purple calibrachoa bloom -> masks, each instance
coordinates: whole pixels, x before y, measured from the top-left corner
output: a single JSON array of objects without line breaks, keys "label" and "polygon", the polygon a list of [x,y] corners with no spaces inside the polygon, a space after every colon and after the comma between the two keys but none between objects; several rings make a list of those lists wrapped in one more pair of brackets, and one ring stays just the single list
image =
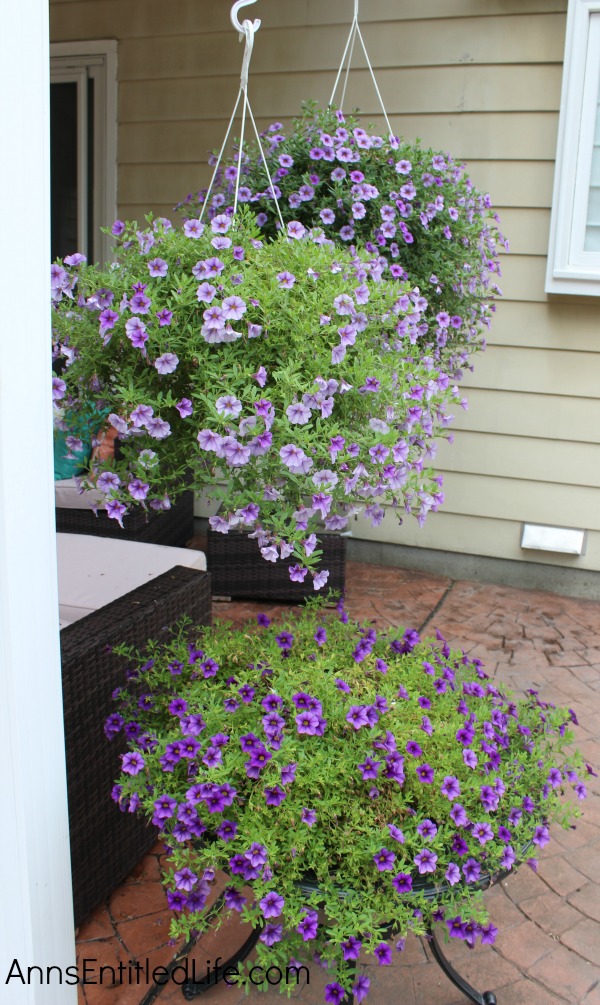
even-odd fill
[{"label": "purple calibrachoa bloom", "polygon": [[399,894],[409,893],[412,889],[412,879],[411,875],[403,872],[401,872],[396,875],[392,881],[392,884]]},{"label": "purple calibrachoa bloom", "polygon": [[139,752],[133,751],[135,752],[129,752],[121,756],[122,764],[122,771],[132,776],[136,775],[143,770],[145,763],[144,759]]},{"label": "purple calibrachoa bloom", "polygon": [[154,365],[158,372],[163,375],[165,374],[169,374],[175,371],[179,362],[178,358],[175,354],[168,352],[157,358]]},{"label": "purple calibrachoa bloom", "polygon": [[268,923],[263,930],[259,937],[260,940],[270,947],[281,940],[283,930],[281,925],[275,925],[271,923]]},{"label": "purple calibrachoa bloom", "polygon": [[271,806],[276,807],[280,805],[286,797],[286,792],[278,785],[266,788],[264,791],[267,806]]},{"label": "purple calibrachoa bloom", "polygon": [[259,905],[264,917],[267,918],[275,918],[280,916],[284,907],[284,898],[274,891],[270,891],[259,901]]},{"label": "purple calibrachoa bloom", "polygon": [[448,799],[452,801],[460,795],[460,784],[455,776],[446,776],[443,781],[439,791]]},{"label": "purple calibrachoa bloom", "polygon": [[318,928],[318,916],[316,911],[308,910],[306,914],[299,923],[296,929],[302,936],[304,941],[308,941],[316,937]]},{"label": "purple calibrachoa bloom", "polygon": [[400,843],[405,843],[405,837],[401,829],[400,829],[393,824],[389,822],[387,825],[389,833],[392,838]]},{"label": "purple calibrachoa bloom", "polygon": [[385,848],[381,848],[372,858],[375,863],[379,872],[393,869],[396,855]]},{"label": "purple calibrachoa bloom", "polygon": [[353,726],[355,730],[359,730],[361,727],[370,725],[369,719],[366,710],[365,706],[351,706],[346,716],[346,720]]},{"label": "purple calibrachoa bloom", "polygon": [[367,996],[370,988],[370,978],[363,974],[362,974],[357,977],[356,982],[352,989],[352,992],[359,1003]]},{"label": "purple calibrachoa bloom", "polygon": [[421,849],[414,858],[414,862],[417,866],[420,874],[431,873],[435,872],[437,865],[437,855],[428,849]]},{"label": "purple calibrachoa bloom", "polygon": [[341,1005],[341,1004],[345,997],[346,993],[343,987],[338,982],[333,982],[326,985],[324,995],[325,1002],[330,1003],[330,1005]]},{"label": "purple calibrachoa bloom", "polygon": [[373,953],[377,958],[379,965],[390,965],[392,961],[392,952],[390,947],[384,941],[373,949]]}]

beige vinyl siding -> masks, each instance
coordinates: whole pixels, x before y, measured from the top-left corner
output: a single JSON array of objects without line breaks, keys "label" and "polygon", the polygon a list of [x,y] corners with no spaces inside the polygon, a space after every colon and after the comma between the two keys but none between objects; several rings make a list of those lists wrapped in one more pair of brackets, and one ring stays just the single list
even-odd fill
[{"label": "beige vinyl siding", "polygon": [[[560,96],[567,0],[361,0],[359,19],[393,127],[403,135],[467,160],[475,185],[491,194],[511,246],[499,284],[504,293],[489,333],[488,348],[462,382],[470,408],[456,410],[454,445],[441,444],[435,464],[444,476],[445,505],[420,528],[410,517],[400,528],[390,513],[377,529],[359,519],[351,525],[355,536],[435,549],[600,570],[600,304],[591,297],[549,297],[543,292]],[[238,89],[242,50],[229,23],[229,3],[194,0],[50,0],[52,40],[115,37],[119,40],[119,202],[121,216],[140,219],[147,210],[171,217],[173,204],[208,181],[207,151],[220,146]],[[250,72],[250,98],[260,129],[275,119],[287,126],[305,98],[328,100],[352,15],[352,0],[264,0],[239,12],[241,18],[261,17]],[[521,551],[520,530],[523,521],[589,529],[587,553],[582,558]],[[346,107],[360,105],[366,119],[381,128],[383,120],[363,62],[351,75]]]}]

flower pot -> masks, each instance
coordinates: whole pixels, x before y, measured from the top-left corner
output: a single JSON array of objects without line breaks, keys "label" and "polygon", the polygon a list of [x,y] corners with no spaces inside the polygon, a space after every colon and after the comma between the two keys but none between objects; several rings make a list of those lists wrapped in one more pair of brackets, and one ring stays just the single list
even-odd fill
[{"label": "flower pot", "polygon": [[95,513],[89,506],[83,509],[57,506],[56,511],[56,531],[61,532],[91,535],[182,547],[193,535],[193,492],[184,492],[168,511],[160,512],[138,508],[123,516],[123,528],[116,519],[111,519],[103,509]]},{"label": "flower pot", "polygon": [[[311,576],[307,576],[304,582],[292,582],[289,577],[290,561],[280,560],[275,563],[266,561],[262,556],[255,540],[240,532],[218,533],[209,528],[207,539],[207,565],[211,575],[213,595],[249,599],[266,599],[290,602],[299,601],[314,593]],[[338,534],[319,534],[319,546],[323,551],[322,566],[330,570],[326,588],[342,593],[345,587],[346,539]]]}]

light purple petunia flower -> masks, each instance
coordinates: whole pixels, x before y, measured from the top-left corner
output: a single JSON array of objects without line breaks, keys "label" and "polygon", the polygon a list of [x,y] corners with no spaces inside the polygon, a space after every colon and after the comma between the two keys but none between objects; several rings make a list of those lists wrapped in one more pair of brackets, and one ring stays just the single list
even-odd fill
[{"label": "light purple petunia flower", "polygon": [[318,590],[322,588],[327,582],[329,575],[329,570],[321,570],[313,576],[313,586],[314,590]]},{"label": "light purple petunia flower", "polygon": [[233,395],[229,394],[218,398],[215,403],[215,407],[220,414],[226,417],[230,417],[237,418],[240,414],[242,410],[242,403]]},{"label": "light purple petunia flower", "polygon": [[449,885],[453,886],[460,881],[460,871],[458,867],[454,862],[450,862],[447,868],[445,873],[445,877]]},{"label": "light purple petunia flower", "polygon": [[221,452],[222,437],[218,434],[209,429],[203,429],[198,434],[197,438],[200,445],[201,449],[214,452]]},{"label": "light purple petunia flower", "polygon": [[458,797],[460,794],[460,785],[458,780],[453,776],[445,776],[440,789],[441,794],[451,801]]},{"label": "light purple petunia flower", "polygon": [[463,873],[465,880],[469,883],[477,882],[479,878],[481,870],[480,863],[470,857],[465,863],[462,868]]},{"label": "light purple petunia flower", "polygon": [[432,840],[437,833],[437,827],[434,822],[429,819],[425,819],[417,825],[417,831],[425,840]]},{"label": "light purple petunia flower", "polygon": [[179,362],[178,357],[173,353],[167,352],[157,358],[154,365],[158,372],[162,375],[168,374],[174,372]]},{"label": "light purple petunia flower", "polygon": [[146,499],[149,489],[149,485],[136,478],[129,483],[127,487],[130,494],[135,501],[142,501]]},{"label": "light purple petunia flower", "polygon": [[291,221],[288,225],[287,229],[288,237],[299,240],[306,234],[306,229],[300,222],[296,221]]},{"label": "light purple petunia flower", "polygon": [[139,318],[135,317],[127,320],[125,327],[127,336],[131,341],[135,348],[143,348],[148,337],[144,323]]},{"label": "light purple petunia flower", "polygon": [[52,377],[52,397],[54,401],[62,399],[65,395],[66,389],[66,383],[61,379],[57,377]]},{"label": "light purple petunia flower", "polygon": [[188,417],[193,414],[193,408],[192,403],[190,399],[183,397],[175,406],[179,413],[182,419]]},{"label": "light purple petunia flower", "polygon": [[307,424],[311,417],[311,411],[303,403],[295,402],[288,406],[286,410],[286,414],[290,423],[301,425]]},{"label": "light purple petunia flower", "polygon": [[226,298],[223,302],[222,306],[223,312],[223,316],[225,320],[239,320],[247,310],[247,306],[244,300],[238,296],[234,295]]},{"label": "light purple petunia flower", "polygon": [[164,277],[168,271],[168,263],[164,260],[158,257],[147,263],[150,277]]},{"label": "light purple petunia flower", "polygon": [[279,287],[282,289],[291,289],[294,285],[296,281],[296,278],[293,274],[286,270],[278,273],[276,277],[278,281]]},{"label": "light purple petunia flower", "polygon": [[392,838],[400,843],[404,843],[405,839],[403,832],[395,825],[389,822],[387,825],[389,833]]},{"label": "light purple petunia flower", "polygon": [[355,730],[359,730],[361,727],[371,725],[364,706],[352,705],[346,716],[346,720],[353,726]]},{"label": "light purple petunia flower", "polygon": [[173,316],[173,312],[165,308],[158,312],[157,312],[156,316],[159,322],[159,327],[163,327],[168,326],[171,324]]},{"label": "light purple petunia flower", "polygon": [[162,439],[168,437],[171,431],[170,424],[158,416],[153,416],[146,422],[146,427],[150,436],[157,439]]},{"label": "light purple petunia flower", "polygon": [[108,493],[119,488],[120,484],[121,484],[120,479],[116,472],[108,471],[103,471],[98,478],[96,485],[99,490],[105,493]]},{"label": "light purple petunia flower", "polygon": [[494,838],[494,833],[492,828],[488,822],[478,822],[473,825],[472,831],[472,835],[478,840],[481,845],[483,845]]},{"label": "light purple petunia flower", "polygon": [[200,238],[204,230],[204,224],[199,220],[194,219],[185,221],[183,228],[185,236],[196,239]]}]

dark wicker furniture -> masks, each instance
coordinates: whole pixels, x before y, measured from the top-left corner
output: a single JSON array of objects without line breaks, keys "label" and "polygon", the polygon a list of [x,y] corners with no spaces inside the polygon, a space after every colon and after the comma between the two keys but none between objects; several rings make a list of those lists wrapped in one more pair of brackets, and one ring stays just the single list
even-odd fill
[{"label": "dark wicker furniture", "polygon": [[[311,575],[307,575],[303,583],[292,582],[289,577],[289,561],[270,562],[265,560],[260,553],[256,540],[248,538],[246,534],[235,532],[224,534],[213,532],[209,527],[207,538],[207,565],[211,575],[212,592],[214,596],[251,599],[267,599],[290,602],[299,601],[314,593]],[[326,588],[341,592],[345,589],[345,569],[346,539],[337,534],[320,534],[319,547],[323,552],[322,563],[330,572]]]},{"label": "dark wicker furniture", "polygon": [[193,536],[194,504],[193,492],[184,492],[172,506],[170,510],[159,513],[145,510],[139,507],[124,516],[122,529],[115,519],[111,519],[102,509],[97,514],[90,508],[79,509],[56,507],[56,531],[119,538],[143,542],[176,546],[182,546]]},{"label": "dark wicker furniture", "polygon": [[210,624],[210,577],[208,573],[177,566],[170,571],[61,630],[62,677],[71,853],[75,924],[79,925],[94,907],[109,896],[156,840],[156,831],[133,814],[121,813],[111,798],[111,790],[120,770],[120,754],[126,746],[120,736],[109,743],[103,731],[104,720],[115,710],[111,692],[124,682],[125,662],[111,652],[111,647],[119,643],[142,646],[150,639],[158,639],[186,613],[197,624]]}]

